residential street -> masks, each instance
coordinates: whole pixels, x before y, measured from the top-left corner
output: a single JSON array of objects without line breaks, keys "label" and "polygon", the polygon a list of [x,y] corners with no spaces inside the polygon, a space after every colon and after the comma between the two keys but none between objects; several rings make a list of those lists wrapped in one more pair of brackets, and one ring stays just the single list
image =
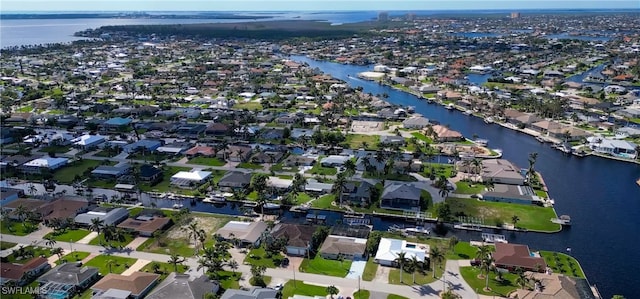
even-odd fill
[{"label": "residential street", "polygon": [[[343,296],[351,296],[343,292],[355,292],[359,287],[370,291],[375,294],[382,293],[396,294],[409,298],[439,298],[438,293],[443,290],[444,282],[440,280],[427,285],[420,286],[383,284],[378,281],[366,281],[355,279],[343,278],[306,273],[284,268],[268,268],[265,275],[271,276],[274,282],[295,279],[306,283],[326,286],[334,285],[340,289]],[[61,247],[67,251],[83,251],[95,254],[110,254],[116,256],[129,257],[149,261],[168,262],[169,255],[136,251],[128,247],[122,250],[112,249],[106,249],[101,246],[73,243],[58,242],[56,246]],[[469,261],[447,261],[446,268],[446,280],[453,290],[464,298],[478,298],[470,287],[462,278],[459,272],[460,262],[467,266]],[[39,230],[27,236],[0,235],[2,241],[10,242],[27,245],[34,245],[45,246]],[[245,278],[250,276],[250,266],[241,264],[244,255],[236,250],[232,250],[232,255],[240,264],[238,271],[244,273]],[[191,275],[200,275],[203,271],[196,271],[198,266],[196,258],[189,258],[183,263],[191,268],[187,273]]]}]

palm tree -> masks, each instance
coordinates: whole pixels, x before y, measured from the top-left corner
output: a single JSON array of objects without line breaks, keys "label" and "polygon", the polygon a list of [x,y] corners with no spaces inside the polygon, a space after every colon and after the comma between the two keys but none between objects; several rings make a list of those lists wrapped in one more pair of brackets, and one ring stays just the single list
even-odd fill
[{"label": "palm tree", "polygon": [[511,219],[511,220],[513,224],[515,228],[517,223],[517,222],[521,221],[520,220],[518,216],[517,215],[513,215]]},{"label": "palm tree", "polygon": [[448,249],[455,253],[455,247],[459,242],[458,238],[456,236],[452,236],[448,241]]},{"label": "palm tree", "polygon": [[538,155],[537,151],[529,154],[528,163],[529,161],[529,167],[526,174],[526,175],[527,180],[530,184],[532,176],[535,174],[535,170],[534,168]]},{"label": "palm tree", "polygon": [[518,278],[517,276],[515,283],[523,289],[526,287],[529,281],[529,280],[524,273],[525,272],[522,272],[518,273]]},{"label": "palm tree", "polygon": [[20,221],[23,225],[23,227],[26,227],[26,222],[25,220],[29,212],[26,207],[24,207],[21,203],[14,211]]},{"label": "palm tree", "polygon": [[174,267],[174,271],[177,272],[178,272],[178,265],[182,265],[185,261],[186,260],[179,255],[175,254],[171,254],[170,258],[168,261],[168,263],[172,264]]},{"label": "palm tree", "polygon": [[410,260],[411,268],[412,270],[412,274],[413,284],[417,284],[416,283],[415,275],[419,268],[420,269],[422,265],[422,262],[418,260],[416,256],[414,255],[413,255]]},{"label": "palm tree", "polygon": [[337,295],[339,292],[338,288],[333,285],[331,285],[326,288],[327,293],[332,297],[330,298],[334,298],[334,295]]},{"label": "palm tree", "polygon": [[[99,218],[96,217],[96,218],[91,219],[91,223],[89,226],[89,230],[97,232],[98,238],[99,238],[101,230],[103,229],[104,225],[104,221]],[[102,241],[99,242],[102,243]]]},{"label": "palm tree", "polygon": [[227,264],[232,270],[235,275],[236,271],[239,267],[239,263],[235,260],[231,259]]},{"label": "palm tree", "polygon": [[45,240],[45,245],[49,246],[52,250],[54,245],[56,244],[56,240],[51,236],[48,235],[42,238]]},{"label": "palm tree", "polygon": [[106,261],[106,265],[108,266],[109,272],[110,274],[112,271],[112,266],[116,264],[115,260],[111,259],[110,259]]},{"label": "palm tree", "polygon": [[400,268],[400,283],[403,283],[403,275],[404,267],[408,260],[406,257],[406,253],[401,251],[400,253],[399,251],[397,258],[393,261],[398,264]]},{"label": "palm tree", "polygon": [[347,182],[346,179],[344,172],[340,173],[336,176],[336,180],[333,185],[332,188],[332,193],[335,194],[336,198],[339,202],[339,206],[342,207],[342,195],[345,188]]},{"label": "palm tree", "polygon": [[200,229],[198,226],[198,225],[197,221],[193,221],[184,229],[188,231],[188,235],[191,240],[192,238],[194,242],[194,246],[196,247],[196,254],[197,256],[198,246],[198,236]]},{"label": "palm tree", "polygon": [[64,252],[64,250],[60,247],[56,247],[51,250],[51,253],[57,255],[59,260],[61,258]]},{"label": "palm tree", "polygon": [[350,159],[344,163],[345,171],[348,175],[349,176],[353,176],[355,173],[356,169],[356,165],[354,161]]},{"label": "palm tree", "polygon": [[432,264],[433,272],[433,278],[437,277],[436,276],[436,263],[441,263],[444,259],[444,253],[436,246],[432,247],[431,248],[429,256],[429,257],[433,265]]},{"label": "palm tree", "polygon": [[305,187],[307,183],[307,179],[302,174],[298,173],[296,173],[294,177],[292,185],[294,191],[299,191],[304,190],[304,185]]}]

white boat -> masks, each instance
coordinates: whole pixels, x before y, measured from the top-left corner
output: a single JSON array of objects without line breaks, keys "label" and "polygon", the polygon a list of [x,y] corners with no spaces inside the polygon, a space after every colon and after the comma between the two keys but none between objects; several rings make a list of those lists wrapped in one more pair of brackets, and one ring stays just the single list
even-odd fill
[{"label": "white boat", "polygon": [[405,228],[404,230],[407,234],[418,235],[429,235],[430,233],[430,229],[425,227],[419,226],[415,226],[417,227],[413,227]]},{"label": "white boat", "polygon": [[475,143],[480,146],[487,146],[488,144],[488,140],[484,139],[475,139],[474,142]]},{"label": "white boat", "polygon": [[466,230],[482,232],[482,228],[478,225],[472,224],[455,224],[454,227],[456,229]]},{"label": "white boat", "polygon": [[455,108],[454,104],[451,103],[447,105],[446,104],[445,109],[452,110]]},{"label": "white boat", "polygon": [[279,204],[271,203],[267,203],[264,205],[264,209],[279,209],[280,207],[280,205]]},{"label": "white boat", "polygon": [[494,118],[492,117],[488,117],[484,119],[484,121],[485,123],[490,124],[494,123]]},{"label": "white boat", "polygon": [[173,205],[172,208],[175,209],[182,209],[184,205],[183,204],[179,204],[177,203]]},{"label": "white boat", "polygon": [[467,110],[462,113],[466,115],[470,115],[474,112],[471,110]]},{"label": "white boat", "polygon": [[555,218],[551,219],[551,222],[563,225],[564,226],[570,226],[571,224],[571,219],[569,215],[562,215],[557,218]]},{"label": "white boat", "polygon": [[484,233],[483,232],[482,237],[483,242],[488,243],[508,243],[505,236],[504,235],[494,234]]}]

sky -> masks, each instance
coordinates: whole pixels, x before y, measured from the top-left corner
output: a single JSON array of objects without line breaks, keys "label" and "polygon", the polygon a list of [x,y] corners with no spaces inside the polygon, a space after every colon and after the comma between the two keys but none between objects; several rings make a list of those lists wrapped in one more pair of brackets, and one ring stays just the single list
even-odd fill
[{"label": "sky", "polygon": [[47,0],[0,0],[0,12],[5,13],[9,12],[48,11],[355,11],[364,10],[368,11],[385,10],[456,10],[543,9],[640,9],[640,0],[558,0],[554,1],[544,0],[397,0],[280,0],[273,1],[269,0],[138,0],[67,0],[63,1]]}]

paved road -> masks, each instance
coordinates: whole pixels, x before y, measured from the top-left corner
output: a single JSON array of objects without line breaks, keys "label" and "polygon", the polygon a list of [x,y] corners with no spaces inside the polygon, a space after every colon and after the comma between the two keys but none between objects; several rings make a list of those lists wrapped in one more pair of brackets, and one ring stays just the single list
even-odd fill
[{"label": "paved road", "polygon": [[[319,285],[334,285],[340,289],[349,290],[357,289],[358,285],[363,289],[379,293],[388,293],[400,295],[409,298],[439,298],[438,293],[444,289],[445,282],[440,280],[427,285],[398,285],[384,284],[374,281],[364,281],[357,279],[343,278],[306,273],[280,268],[268,269],[265,274],[279,281],[294,279]],[[106,249],[100,246],[83,244],[59,242],[55,245],[73,251],[83,251],[98,254],[111,254],[115,256],[121,256],[151,261],[168,262],[169,255],[135,251],[134,249],[128,248],[121,250]],[[478,298],[470,287],[462,278],[459,272],[459,261],[447,261],[446,266],[447,273],[446,279],[451,288],[464,298]],[[21,244],[30,244],[44,246],[44,242],[37,232],[27,236],[0,235],[0,240]],[[191,276],[201,274],[203,270],[197,271],[197,258],[187,258],[184,264],[191,268],[188,272]],[[245,277],[250,276],[250,265],[240,265],[237,271],[244,273]],[[244,257],[240,254],[232,254],[239,262]]]}]

